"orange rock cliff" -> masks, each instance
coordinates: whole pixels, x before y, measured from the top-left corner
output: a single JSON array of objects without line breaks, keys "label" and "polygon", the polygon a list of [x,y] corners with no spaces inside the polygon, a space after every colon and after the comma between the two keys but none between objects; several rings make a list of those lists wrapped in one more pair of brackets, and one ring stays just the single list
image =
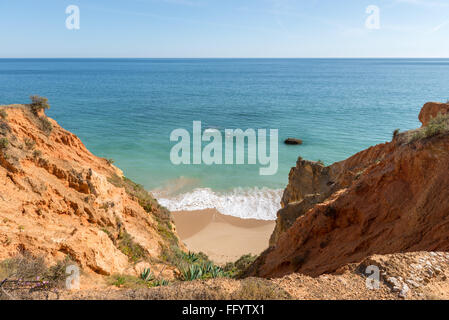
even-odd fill
[{"label": "orange rock cliff", "polygon": [[449,104],[427,103],[419,115],[423,128],[401,133],[395,132],[393,141],[369,148],[345,160],[326,167],[319,163],[299,159],[295,167],[290,170],[289,183],[282,197],[282,208],[278,213],[276,227],[270,240],[270,246],[251,267],[247,274],[265,277],[278,277],[295,272],[313,276],[337,271],[346,264],[359,262],[373,254],[384,254],[419,251],[449,251],[449,115]]},{"label": "orange rock cliff", "polygon": [[43,254],[50,264],[69,256],[85,270],[104,275],[115,273],[132,272],[133,263],[142,256],[158,259],[164,250],[178,245],[178,238],[169,212],[164,208],[159,206],[156,200],[140,186],[123,177],[123,173],[107,160],[92,155],[75,135],[63,129],[53,120],[45,116],[43,112],[33,113],[28,106],[20,105],[0,106],[0,260],[11,257],[21,250],[25,250],[37,256]]}]

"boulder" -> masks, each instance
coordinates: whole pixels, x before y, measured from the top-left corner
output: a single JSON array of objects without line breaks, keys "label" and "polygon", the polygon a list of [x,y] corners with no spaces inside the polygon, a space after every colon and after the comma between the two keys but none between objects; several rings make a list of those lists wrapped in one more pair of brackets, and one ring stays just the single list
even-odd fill
[{"label": "boulder", "polygon": [[284,142],[285,144],[290,145],[300,145],[304,142],[300,139],[292,138],[287,138]]}]

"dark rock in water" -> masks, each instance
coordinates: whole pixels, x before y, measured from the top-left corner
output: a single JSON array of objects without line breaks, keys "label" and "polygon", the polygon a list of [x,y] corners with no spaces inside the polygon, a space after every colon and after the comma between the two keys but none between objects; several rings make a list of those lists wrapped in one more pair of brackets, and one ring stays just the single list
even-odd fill
[{"label": "dark rock in water", "polygon": [[300,145],[304,142],[300,139],[292,138],[287,138],[284,142],[285,144],[290,145]]}]

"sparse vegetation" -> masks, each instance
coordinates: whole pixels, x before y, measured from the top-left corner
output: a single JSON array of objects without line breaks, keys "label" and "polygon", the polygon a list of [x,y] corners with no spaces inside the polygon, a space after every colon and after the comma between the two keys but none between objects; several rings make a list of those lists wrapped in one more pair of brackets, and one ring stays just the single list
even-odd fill
[{"label": "sparse vegetation", "polygon": [[6,118],[7,120],[7,115],[6,111],[2,109],[1,111],[0,109],[0,118],[5,120]]},{"label": "sparse vegetation", "polygon": [[136,289],[149,287],[149,283],[135,276],[129,275],[113,274],[115,275],[110,276],[107,282],[108,282],[109,285],[113,285],[122,288]]},{"label": "sparse vegetation", "polygon": [[169,242],[171,246],[178,246],[178,239],[173,230],[172,220],[170,212],[165,208],[159,205],[157,201],[152,197],[150,193],[146,191],[142,185],[136,183],[125,177],[121,178],[115,175],[108,179],[110,183],[111,183],[117,187],[125,188],[125,190],[132,198],[136,199],[142,208],[147,212],[153,215],[153,216],[157,222],[157,229],[160,235]]},{"label": "sparse vegetation", "polygon": [[443,114],[439,114],[430,120],[427,126],[419,129],[412,135],[409,142],[413,142],[419,140],[428,138],[444,133],[449,132],[449,114],[441,115]]},{"label": "sparse vegetation", "polygon": [[40,256],[36,257],[26,251],[23,251],[15,257],[0,262],[0,281],[6,278],[11,279],[20,279],[23,281],[39,280],[50,285],[52,287],[56,287],[60,288],[64,286],[66,277],[66,267],[70,265],[75,264],[72,259],[68,256],[63,260],[50,267],[46,266],[44,257]]},{"label": "sparse vegetation", "polygon": [[140,277],[130,275],[126,275],[116,274],[109,277],[108,282],[109,285],[113,285],[121,288],[125,288],[134,289],[156,287],[161,286],[165,286],[169,284],[168,280],[161,278],[156,278],[148,267],[141,272]]},{"label": "sparse vegetation", "polygon": [[323,161],[319,159],[319,160],[316,162],[322,166],[326,166],[325,165]]},{"label": "sparse vegetation", "polygon": [[31,101],[30,105],[29,105],[32,112],[36,115],[40,112],[38,111],[49,109],[50,107],[49,103],[47,98],[36,95],[32,95],[34,96],[30,96]]},{"label": "sparse vegetation", "polygon": [[112,163],[113,165],[115,161],[111,158],[106,159],[107,162],[112,165]]},{"label": "sparse vegetation", "polygon": [[33,150],[35,146],[36,142],[34,140],[27,138],[26,138],[24,142],[25,142],[25,145],[28,150]]},{"label": "sparse vegetation", "polygon": [[123,231],[119,234],[118,241],[118,246],[119,250],[127,256],[128,256],[129,260],[133,262],[136,262],[145,258],[146,258],[147,255],[145,250],[142,246],[135,242],[131,235],[126,232],[127,231]]},{"label": "sparse vegetation", "polygon": [[7,148],[9,144],[9,140],[6,138],[1,138],[0,141],[0,149],[5,149]]},{"label": "sparse vegetation", "polygon": [[44,132],[48,135],[52,132],[53,128],[53,127],[51,123],[46,117],[42,116],[41,118],[40,116],[41,127]]},{"label": "sparse vegetation", "polygon": [[199,279],[205,279],[223,277],[229,277],[232,275],[220,267],[215,265],[203,252],[195,253],[191,252],[185,253],[177,247],[173,247],[170,249],[164,248],[161,256],[162,260],[176,267],[180,272],[180,280],[185,281],[191,281]]},{"label": "sparse vegetation", "polygon": [[41,157],[42,156],[42,152],[39,150],[34,150],[33,153],[33,158],[37,159]]},{"label": "sparse vegetation", "polygon": [[154,275],[151,271],[150,268],[146,268],[141,272],[140,277],[141,279],[145,281],[151,281],[155,279]]},{"label": "sparse vegetation", "polygon": [[231,277],[237,278],[241,276],[253,262],[257,259],[258,255],[246,254],[239,258],[239,259],[232,263],[227,263],[224,267],[224,271],[228,273]]},{"label": "sparse vegetation", "polygon": [[265,279],[257,278],[248,278],[241,281],[241,288],[232,294],[231,299],[240,300],[286,300],[291,299],[291,295],[277,285]]}]

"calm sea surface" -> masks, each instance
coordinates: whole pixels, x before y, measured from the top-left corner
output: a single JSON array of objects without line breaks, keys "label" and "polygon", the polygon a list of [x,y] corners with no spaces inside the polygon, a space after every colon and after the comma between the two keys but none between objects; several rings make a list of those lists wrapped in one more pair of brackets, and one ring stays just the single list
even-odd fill
[{"label": "calm sea surface", "polygon": [[[390,140],[394,129],[406,130],[419,126],[417,116],[422,105],[429,100],[446,101],[449,97],[449,60],[441,59],[0,59],[0,104],[27,103],[29,95],[36,94],[48,97],[52,107],[47,113],[65,128],[77,134],[91,151],[100,157],[113,158],[126,175],[156,193],[163,204],[174,210],[215,207],[227,214],[244,217],[274,219],[281,192],[287,183],[289,168],[294,166],[298,156],[312,160],[321,160],[328,164],[341,160],[367,147]],[[279,130],[279,171],[274,176],[259,176],[259,165],[186,165],[174,166],[170,160],[170,149],[175,143],[169,141],[170,132],[178,127],[191,131],[193,120],[202,120],[203,129],[270,128]],[[280,142],[287,137],[301,138],[305,143],[301,146],[286,146]]]}]

